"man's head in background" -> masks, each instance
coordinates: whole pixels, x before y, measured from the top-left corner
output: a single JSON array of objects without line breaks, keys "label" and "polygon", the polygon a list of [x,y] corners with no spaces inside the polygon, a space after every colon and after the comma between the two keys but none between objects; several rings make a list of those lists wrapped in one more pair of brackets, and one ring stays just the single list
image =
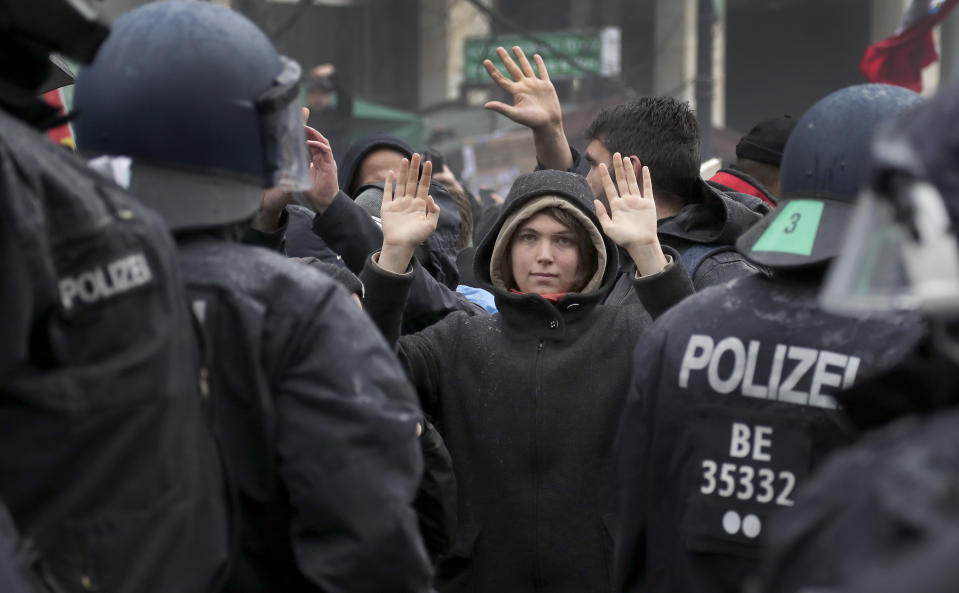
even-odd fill
[{"label": "man's head in background", "polygon": [[[624,156],[637,156],[640,162],[632,162],[639,176],[640,166],[649,166],[658,207],[663,203],[683,204],[699,177],[700,157],[700,131],[697,119],[687,103],[668,97],[643,97],[636,100],[605,109],[598,114],[586,129],[585,135],[588,142],[585,157],[591,168],[587,179],[594,194],[598,199],[606,201],[599,172],[599,165],[605,163],[612,172],[612,155],[618,151]],[[661,216],[667,215],[667,209],[663,209]]]},{"label": "man's head in background", "polygon": [[355,198],[357,189],[365,185],[383,183],[389,170],[398,171],[403,159],[412,157],[413,150],[406,142],[394,136],[382,134],[365,137],[355,142],[351,145],[341,160],[338,171],[340,187],[347,195]]},{"label": "man's head in background", "polygon": [[737,159],[735,165],[737,169],[749,175],[758,181],[767,189],[775,195],[780,195],[780,166],[784,149],[790,134],[797,121],[789,115],[781,116],[764,120],[752,128],[749,133],[741,138],[736,148]]}]

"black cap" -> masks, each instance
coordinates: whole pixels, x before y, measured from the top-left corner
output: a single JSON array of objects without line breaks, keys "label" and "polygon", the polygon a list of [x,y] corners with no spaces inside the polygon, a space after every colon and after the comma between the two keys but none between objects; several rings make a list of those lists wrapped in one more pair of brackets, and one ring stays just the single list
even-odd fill
[{"label": "black cap", "polygon": [[736,148],[737,157],[779,166],[781,162],[783,151],[790,134],[796,123],[795,119],[789,115],[784,115],[762,121],[752,128],[749,133],[741,138]]}]

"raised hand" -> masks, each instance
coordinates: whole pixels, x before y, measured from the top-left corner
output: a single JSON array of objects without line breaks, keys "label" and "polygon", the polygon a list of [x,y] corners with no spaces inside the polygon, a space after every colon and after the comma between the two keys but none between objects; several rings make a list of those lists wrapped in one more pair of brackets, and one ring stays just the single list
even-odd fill
[{"label": "raised hand", "polygon": [[273,233],[280,229],[282,216],[286,206],[290,204],[293,200],[293,193],[276,188],[270,188],[262,190],[261,199],[261,204],[251,223],[251,227],[256,230],[267,233]]},{"label": "raised hand", "polygon": [[306,197],[315,211],[322,214],[331,204],[339,191],[337,176],[337,166],[334,159],[330,142],[320,132],[309,126],[304,125],[308,145],[311,155],[310,171],[312,179],[312,188],[306,192]]},{"label": "raised hand", "polygon": [[534,73],[533,68],[521,48],[514,46],[512,50],[516,60],[515,62],[504,47],[497,47],[496,52],[512,79],[505,78],[488,58],[483,64],[493,81],[513,97],[513,106],[499,101],[490,101],[485,104],[485,108],[501,114],[516,122],[533,129],[560,124],[562,120],[562,111],[556,90],[551,82],[544,62],[540,55],[534,55],[538,76]]},{"label": "raised hand", "polygon": [[538,54],[533,56],[538,72],[537,76],[521,48],[515,46],[511,49],[516,58],[515,62],[502,46],[495,51],[513,80],[508,79],[498,71],[490,60],[484,60],[483,64],[492,80],[513,97],[513,106],[499,101],[489,101],[484,107],[532,129],[537,160],[545,169],[568,170],[575,164],[563,128],[561,107],[554,87],[551,82],[543,59]]},{"label": "raised hand", "polygon": [[641,275],[645,276],[660,272],[667,264],[667,260],[660,245],[657,233],[657,217],[650,175],[648,167],[642,166],[643,187],[641,191],[637,181],[632,161],[635,157],[628,158],[625,163],[619,152],[613,154],[613,165],[617,180],[613,181],[605,164],[600,164],[600,174],[609,204],[609,212],[599,200],[594,201],[598,217],[605,233],[616,243],[628,251]]},{"label": "raised hand", "polygon": [[425,241],[436,228],[440,209],[428,193],[432,171],[432,163],[428,161],[423,165],[422,175],[420,175],[420,154],[414,154],[411,160],[403,159],[397,179],[395,193],[393,186],[394,172],[390,170],[386,179],[381,207],[381,216],[383,236],[383,245],[378,262],[381,268],[396,273],[405,273],[415,248]]}]

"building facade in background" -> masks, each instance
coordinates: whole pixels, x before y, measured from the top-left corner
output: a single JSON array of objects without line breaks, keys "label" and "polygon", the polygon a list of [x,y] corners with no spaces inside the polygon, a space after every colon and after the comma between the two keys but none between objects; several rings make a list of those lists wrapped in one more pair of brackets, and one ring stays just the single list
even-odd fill
[{"label": "building facade in background", "polygon": [[[643,94],[666,94],[692,102],[708,97],[712,127],[716,129],[713,153],[730,160],[738,137],[761,119],[783,114],[800,115],[818,99],[839,88],[864,81],[856,68],[866,46],[893,33],[909,0],[710,0],[713,15],[706,38],[700,19],[705,0],[213,0],[242,12],[267,32],[281,52],[296,58],[304,67],[333,62],[340,78],[362,100],[420,115],[424,128],[417,140],[441,146],[451,163],[463,167],[461,147],[471,145],[474,154],[502,135],[526,133],[501,117],[481,109],[496,91],[493,84],[475,76],[476,47],[476,40],[507,41],[528,37],[547,42],[616,30],[618,60],[612,72],[557,76],[556,85],[566,112],[566,128],[573,146],[582,146],[582,130],[601,107]],[[942,60],[924,73],[927,94],[959,67],[959,17],[952,15],[939,29]],[[115,17],[144,0],[104,0],[105,9]],[[703,38],[711,44],[709,76],[701,76],[698,52]],[[551,57],[548,64],[564,74],[576,69]],[[582,54],[584,63],[593,60],[589,52]]]}]

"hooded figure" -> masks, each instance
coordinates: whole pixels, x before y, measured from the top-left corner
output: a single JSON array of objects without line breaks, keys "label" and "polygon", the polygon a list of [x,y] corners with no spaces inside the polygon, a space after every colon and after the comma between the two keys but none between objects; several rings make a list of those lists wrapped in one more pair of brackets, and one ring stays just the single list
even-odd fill
[{"label": "hooded figure", "polygon": [[[396,349],[426,409],[443,435],[452,456],[458,487],[458,533],[451,551],[438,565],[438,587],[443,591],[502,591],[609,592],[613,525],[610,475],[613,438],[630,376],[629,354],[638,335],[651,322],[642,305],[599,306],[618,275],[618,246],[603,231],[593,207],[593,196],[583,177],[560,171],[540,171],[517,178],[496,222],[476,251],[475,274],[482,285],[494,294],[499,312],[491,316],[471,316],[458,311],[419,333],[398,338],[400,317],[415,272],[390,273],[387,250],[373,256],[361,275],[367,289],[366,308]],[[633,282],[648,311],[655,312],[693,291],[675,251],[666,247],[666,266]],[[398,235],[388,212],[384,211],[384,234],[388,240]],[[649,235],[655,237],[655,214],[649,220]]]},{"label": "hooded figure", "polygon": [[[388,170],[396,167],[400,159],[412,157],[413,149],[401,139],[388,135],[372,135],[353,143],[344,155],[338,169],[340,191],[337,200],[353,200],[378,221],[379,217],[378,205],[382,199],[383,181]],[[286,236],[286,253],[292,257],[314,256],[329,261],[329,255],[342,256],[349,266],[350,255],[344,253],[343,242],[335,239],[345,231],[363,233],[362,228],[344,219],[341,206],[317,216],[307,208],[291,206],[287,209],[290,215]],[[441,184],[435,182],[430,192],[442,209],[437,231],[416,252],[417,259],[430,275],[452,290],[460,283],[456,260],[457,248],[462,222],[452,196]],[[364,251],[362,255],[364,259],[371,251]],[[412,326],[426,327],[424,322]],[[357,244],[364,243],[361,237]]]}]

